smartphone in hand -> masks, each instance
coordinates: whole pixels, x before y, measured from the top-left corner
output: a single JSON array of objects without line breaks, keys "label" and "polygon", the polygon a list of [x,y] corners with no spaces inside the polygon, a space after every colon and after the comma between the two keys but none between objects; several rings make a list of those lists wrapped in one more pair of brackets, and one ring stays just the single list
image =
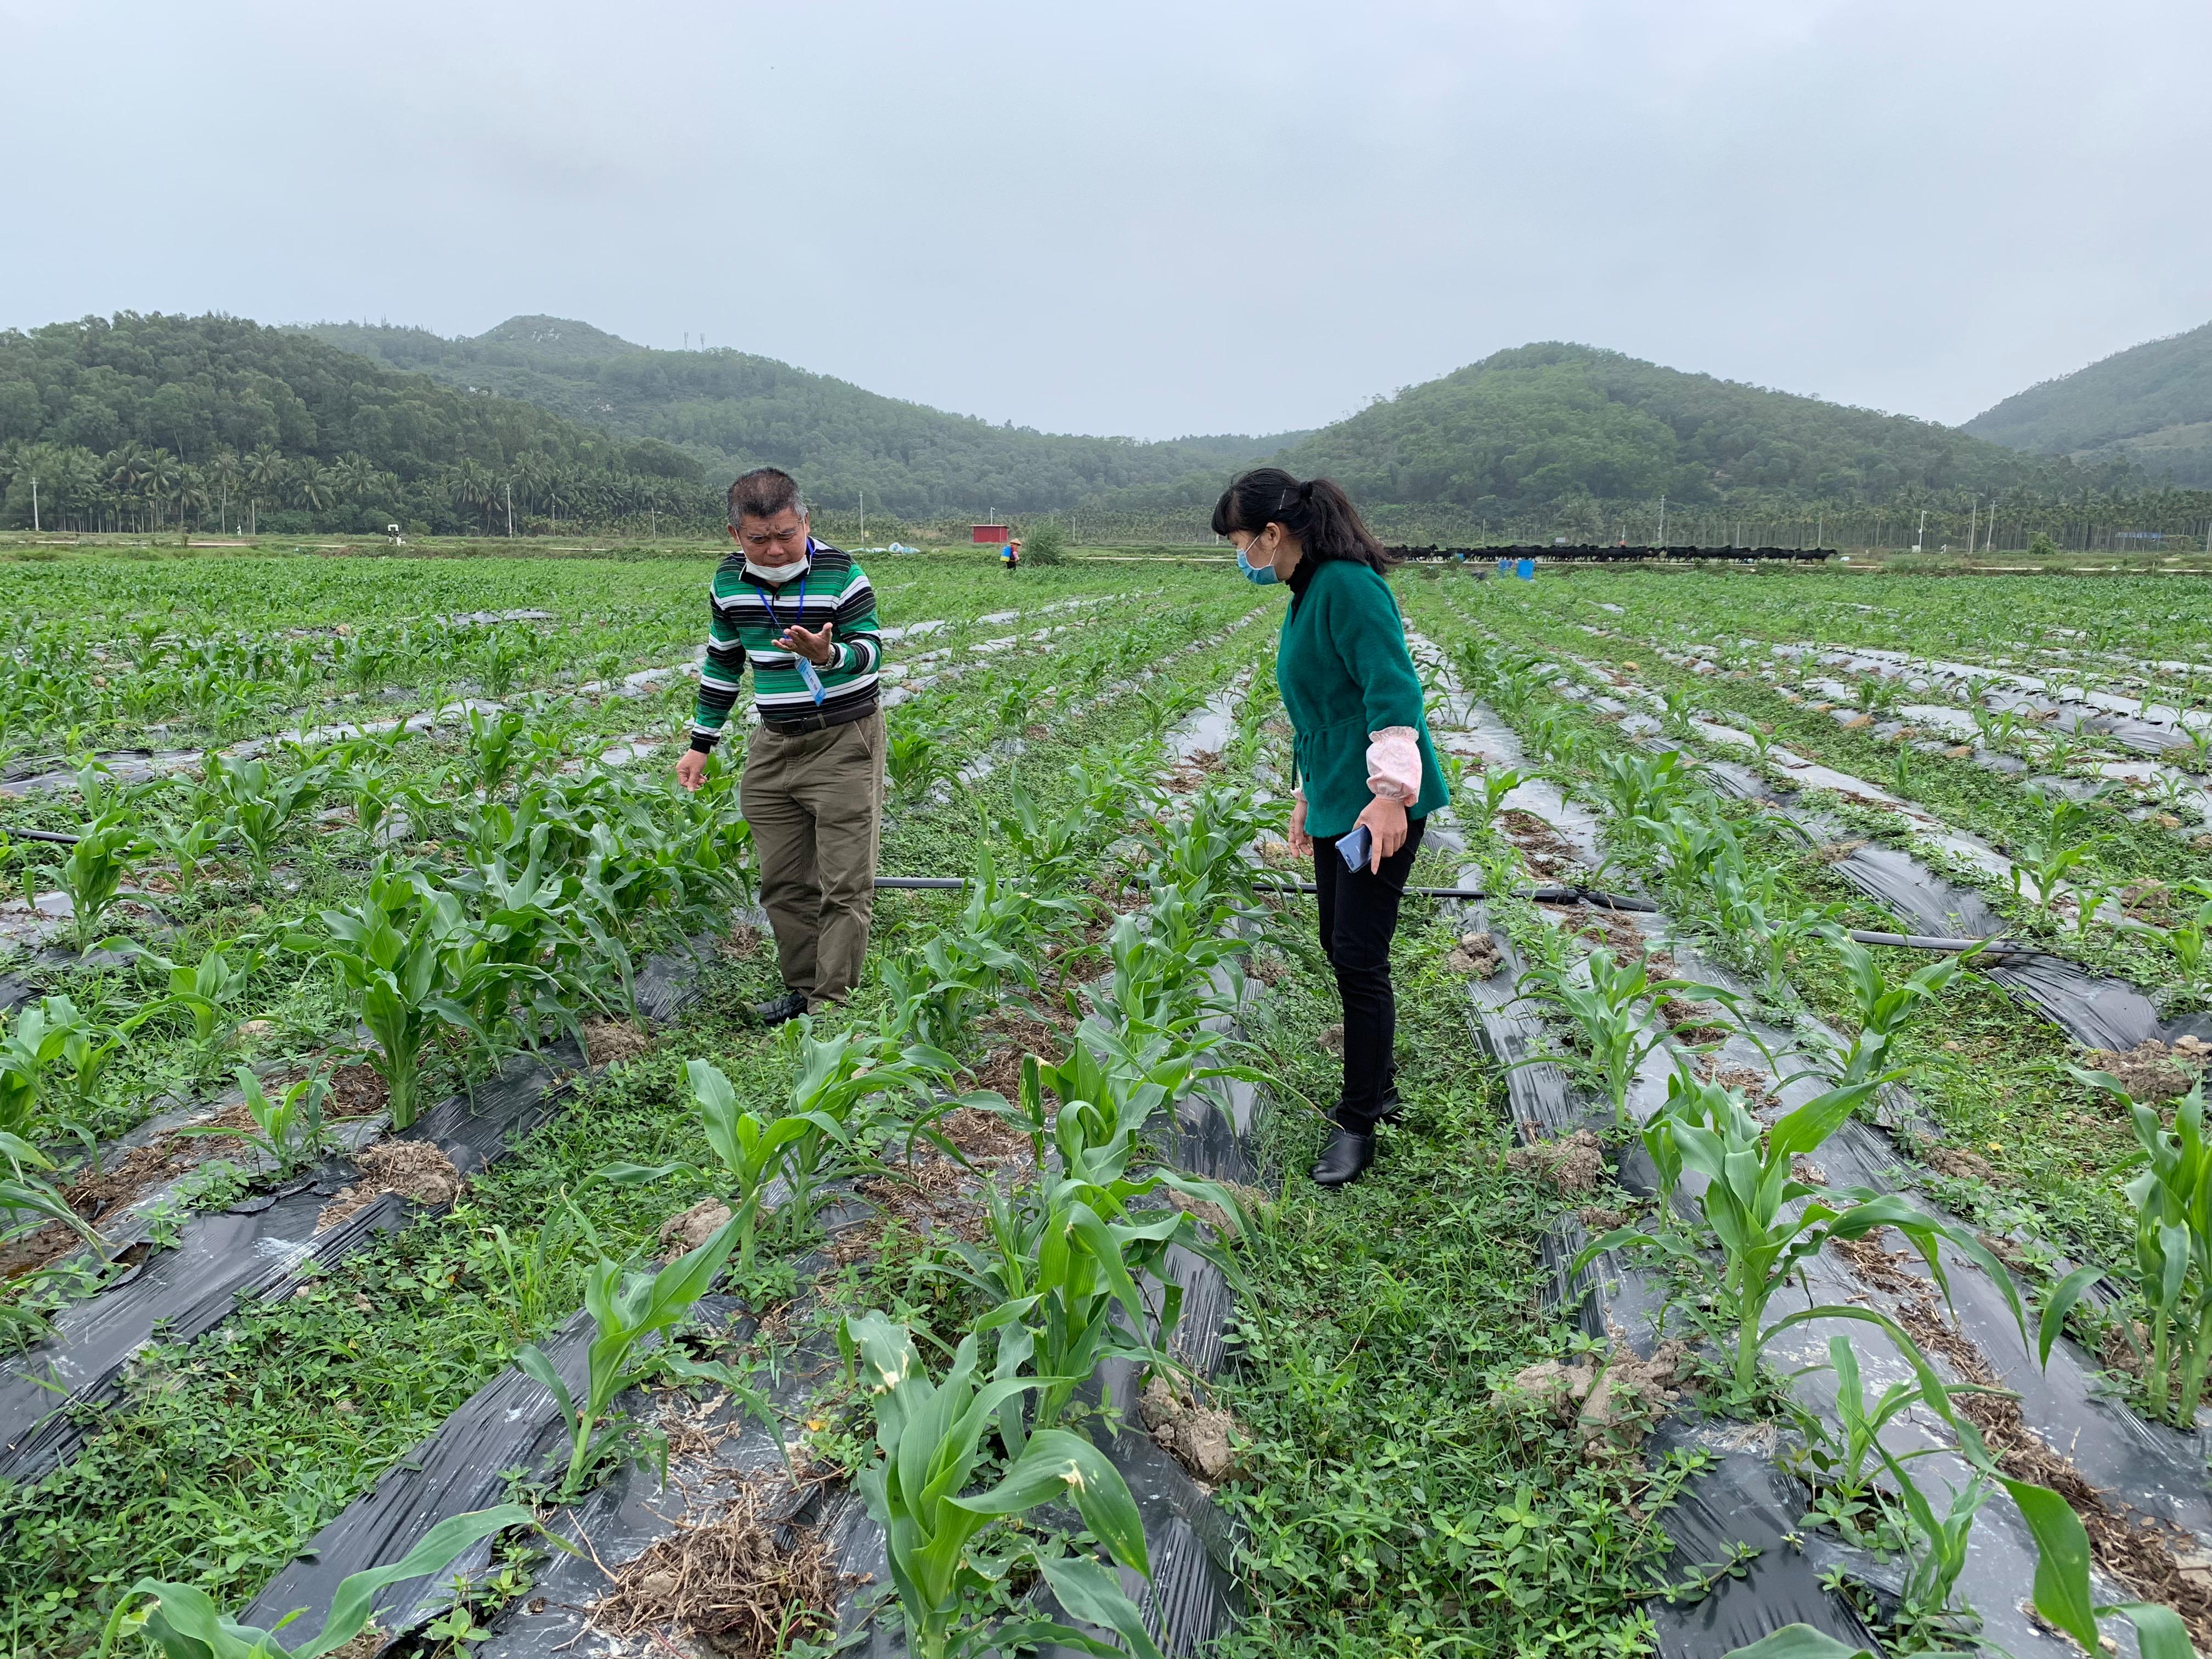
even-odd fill
[{"label": "smartphone in hand", "polygon": [[1337,851],[1342,858],[1348,871],[1357,872],[1366,868],[1370,862],[1371,848],[1370,833],[1366,824],[1359,823],[1337,842]]}]

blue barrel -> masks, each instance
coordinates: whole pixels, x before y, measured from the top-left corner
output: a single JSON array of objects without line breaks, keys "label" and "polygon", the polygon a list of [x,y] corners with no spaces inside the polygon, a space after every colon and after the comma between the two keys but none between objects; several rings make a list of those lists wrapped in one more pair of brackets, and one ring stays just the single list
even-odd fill
[{"label": "blue barrel", "polygon": [[1516,562],[1514,574],[1520,579],[1525,580],[1533,580],[1534,571],[1533,558],[1523,556]]}]

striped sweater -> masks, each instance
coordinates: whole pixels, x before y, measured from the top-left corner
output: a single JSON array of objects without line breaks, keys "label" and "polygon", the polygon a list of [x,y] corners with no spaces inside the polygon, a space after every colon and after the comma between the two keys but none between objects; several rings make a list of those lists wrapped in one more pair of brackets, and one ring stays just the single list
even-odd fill
[{"label": "striped sweater", "polygon": [[[851,555],[809,538],[807,574],[776,588],[747,574],[743,554],[733,552],[722,559],[711,585],[710,631],[691,732],[692,748],[709,751],[717,744],[735,702],[748,661],[755,675],[755,707],[766,724],[817,713],[837,714],[876,705],[882,652],[872,585]],[[784,629],[799,622],[811,633],[828,622],[836,623],[831,662],[817,671],[825,695],[818,709],[796,665],[794,654],[773,644]]]}]

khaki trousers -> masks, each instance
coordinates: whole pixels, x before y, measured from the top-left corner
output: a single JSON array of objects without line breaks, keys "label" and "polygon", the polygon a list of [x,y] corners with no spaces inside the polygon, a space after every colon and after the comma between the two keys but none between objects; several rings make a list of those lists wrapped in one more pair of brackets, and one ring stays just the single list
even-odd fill
[{"label": "khaki trousers", "polygon": [[788,990],[815,1002],[842,998],[859,982],[868,946],[884,795],[884,724],[879,709],[863,719],[822,731],[786,735],[760,725],[750,734],[739,792],[741,811],[750,825],[759,862],[762,902],[775,938],[781,975]]}]

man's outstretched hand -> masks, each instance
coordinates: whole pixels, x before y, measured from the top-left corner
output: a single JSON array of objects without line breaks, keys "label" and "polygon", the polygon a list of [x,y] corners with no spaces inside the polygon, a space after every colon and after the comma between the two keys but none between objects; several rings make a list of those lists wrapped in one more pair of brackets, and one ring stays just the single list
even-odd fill
[{"label": "man's outstretched hand", "polygon": [[817,667],[828,666],[835,654],[832,641],[835,623],[826,623],[822,629],[811,633],[795,625],[785,630],[775,641],[779,647],[805,657]]},{"label": "man's outstretched hand", "polygon": [[695,749],[690,749],[680,757],[676,768],[676,775],[678,783],[688,791],[695,792],[702,786],[708,759],[708,753]]}]

